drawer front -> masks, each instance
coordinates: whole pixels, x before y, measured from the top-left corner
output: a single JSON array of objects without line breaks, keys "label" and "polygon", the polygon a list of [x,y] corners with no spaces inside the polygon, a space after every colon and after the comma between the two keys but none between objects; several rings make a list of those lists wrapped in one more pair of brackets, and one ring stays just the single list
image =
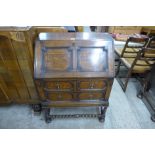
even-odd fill
[{"label": "drawer front", "polygon": [[97,92],[93,93],[87,92],[82,92],[84,93],[79,93],[78,97],[80,101],[81,100],[103,100],[104,98],[104,93],[102,92]]},{"label": "drawer front", "polygon": [[65,90],[63,89],[68,90],[72,90],[73,88],[73,83],[72,82],[64,81],[48,81],[50,82],[46,82],[45,87],[45,88],[49,89],[58,90]]},{"label": "drawer front", "polygon": [[73,99],[73,95],[70,93],[49,93],[48,95],[48,99],[52,101],[69,101]]},{"label": "drawer front", "polygon": [[97,79],[92,80],[88,80],[90,79],[86,80],[88,79],[84,80],[78,81],[78,88],[79,90],[90,89],[101,89],[102,90],[106,88],[106,81],[101,79],[102,80],[95,80]]}]

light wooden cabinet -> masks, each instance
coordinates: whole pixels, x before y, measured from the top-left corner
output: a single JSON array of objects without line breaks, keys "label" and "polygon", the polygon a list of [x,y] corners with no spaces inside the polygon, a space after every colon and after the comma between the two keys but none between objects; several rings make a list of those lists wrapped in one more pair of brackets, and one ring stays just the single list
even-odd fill
[{"label": "light wooden cabinet", "polygon": [[35,104],[39,102],[38,93],[37,93],[34,81],[34,44],[35,40],[40,32],[67,32],[67,30],[62,27],[51,27],[47,26],[49,27],[0,27],[0,105],[5,105],[9,103],[17,103],[21,104],[25,103],[30,104]]},{"label": "light wooden cabinet", "polygon": [[129,34],[140,33],[142,28],[141,26],[109,26],[108,32],[111,33],[116,33],[127,34],[128,35]]},{"label": "light wooden cabinet", "polygon": [[[12,27],[6,28],[1,27],[0,30],[0,76],[1,94],[7,98],[7,102],[24,103],[34,103],[38,101],[38,96],[35,87],[33,77],[33,48],[31,40],[31,27],[17,28]],[[6,99],[4,100],[1,96],[0,103],[1,104],[5,104]]]}]

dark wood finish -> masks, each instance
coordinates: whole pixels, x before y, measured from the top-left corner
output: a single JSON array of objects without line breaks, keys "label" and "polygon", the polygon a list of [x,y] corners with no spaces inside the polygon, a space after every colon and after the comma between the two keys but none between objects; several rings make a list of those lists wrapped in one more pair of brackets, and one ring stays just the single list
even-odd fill
[{"label": "dark wood finish", "polygon": [[155,26],[143,26],[141,32],[142,33],[144,33],[148,35],[148,36],[152,36],[153,35],[154,37],[155,33]]},{"label": "dark wood finish", "polygon": [[154,65],[150,73],[151,74],[148,74],[145,80],[145,81],[149,81],[146,84],[148,85],[143,85],[137,95],[137,97],[139,97],[145,104],[149,111],[151,115],[151,119],[154,123],[155,121],[155,63]]},{"label": "dark wood finish", "polygon": [[[149,75],[153,65],[154,65],[155,61],[155,48],[142,48],[138,53],[136,57],[137,58],[121,58],[117,69],[117,77],[118,81],[120,84],[123,90],[123,91],[127,91],[126,90],[128,83],[129,80],[132,74],[135,73],[142,76],[139,76],[144,78],[139,78],[144,80],[140,80],[144,86],[144,91],[146,91],[148,83],[149,82],[147,76],[148,78],[148,74]],[[128,71],[126,76],[124,84],[118,74],[120,70],[120,66],[122,65],[126,67]]]},{"label": "dark wood finish", "polygon": [[34,74],[39,95],[43,105],[49,107],[88,106],[108,106],[108,101],[113,81],[114,75],[113,45],[113,41],[110,35],[101,33],[41,33],[35,45],[35,51]]},{"label": "dark wood finish", "polygon": [[137,55],[140,49],[146,46],[148,43],[149,38],[146,36],[138,36],[134,35],[129,37],[128,38],[124,46],[125,47],[115,47],[115,52],[119,59],[122,57],[125,58],[135,58]]}]

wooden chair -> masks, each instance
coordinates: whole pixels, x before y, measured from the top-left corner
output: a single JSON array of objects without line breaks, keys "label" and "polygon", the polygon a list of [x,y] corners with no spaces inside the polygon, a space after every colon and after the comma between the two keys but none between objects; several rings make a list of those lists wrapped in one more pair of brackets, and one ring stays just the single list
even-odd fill
[{"label": "wooden chair", "polygon": [[[134,36],[130,36],[127,40],[124,46],[125,47],[115,47],[115,52],[118,58],[117,62],[118,61],[117,67],[118,66],[120,66],[121,60],[120,62],[120,58],[135,58],[140,50],[141,49],[147,45],[148,43],[149,38],[148,37],[144,37],[142,38]],[[118,74],[118,68],[116,71],[116,77]]]},{"label": "wooden chair", "polygon": [[148,38],[146,36],[145,38],[133,37],[132,36],[128,38],[126,42],[124,47],[115,47],[115,52],[119,58],[121,57],[134,58],[136,57],[138,52],[141,48],[145,47],[148,42]]},{"label": "wooden chair", "polygon": [[146,47],[153,48],[155,48],[155,36],[154,36],[152,37],[151,37],[146,45]]},{"label": "wooden chair", "polygon": [[[125,79],[125,83],[122,82],[121,77],[120,79],[117,73],[117,77],[116,77],[122,88],[125,93],[127,86],[127,85],[130,78],[132,74],[133,73],[137,73],[135,74],[141,75],[145,78],[146,76],[150,71],[152,67],[152,66],[155,62],[155,48],[144,48],[140,49],[136,57],[137,58],[126,58],[124,57],[120,58],[120,62],[118,68],[118,74],[120,70],[120,66],[121,64],[126,67],[128,71],[126,76]],[[148,81],[146,80],[144,80],[145,89],[147,89]]]}]

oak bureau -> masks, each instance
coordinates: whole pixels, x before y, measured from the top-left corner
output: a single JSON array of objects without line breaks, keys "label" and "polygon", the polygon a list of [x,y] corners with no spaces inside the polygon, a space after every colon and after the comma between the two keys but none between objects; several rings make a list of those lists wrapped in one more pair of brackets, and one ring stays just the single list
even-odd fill
[{"label": "oak bureau", "polygon": [[[100,122],[104,122],[105,118],[105,115],[109,102],[108,102],[113,82],[114,76],[114,47],[113,40],[109,34],[101,33],[84,33],[40,33],[38,38],[35,43],[35,51],[34,70],[34,74],[35,82],[40,99],[41,105],[45,111],[45,119],[48,124],[52,119],[59,117],[98,117]],[[95,106],[99,108],[99,113],[95,114],[56,115],[52,115],[50,112],[50,109],[59,107],[63,108],[70,107],[87,107],[90,106]]]}]

